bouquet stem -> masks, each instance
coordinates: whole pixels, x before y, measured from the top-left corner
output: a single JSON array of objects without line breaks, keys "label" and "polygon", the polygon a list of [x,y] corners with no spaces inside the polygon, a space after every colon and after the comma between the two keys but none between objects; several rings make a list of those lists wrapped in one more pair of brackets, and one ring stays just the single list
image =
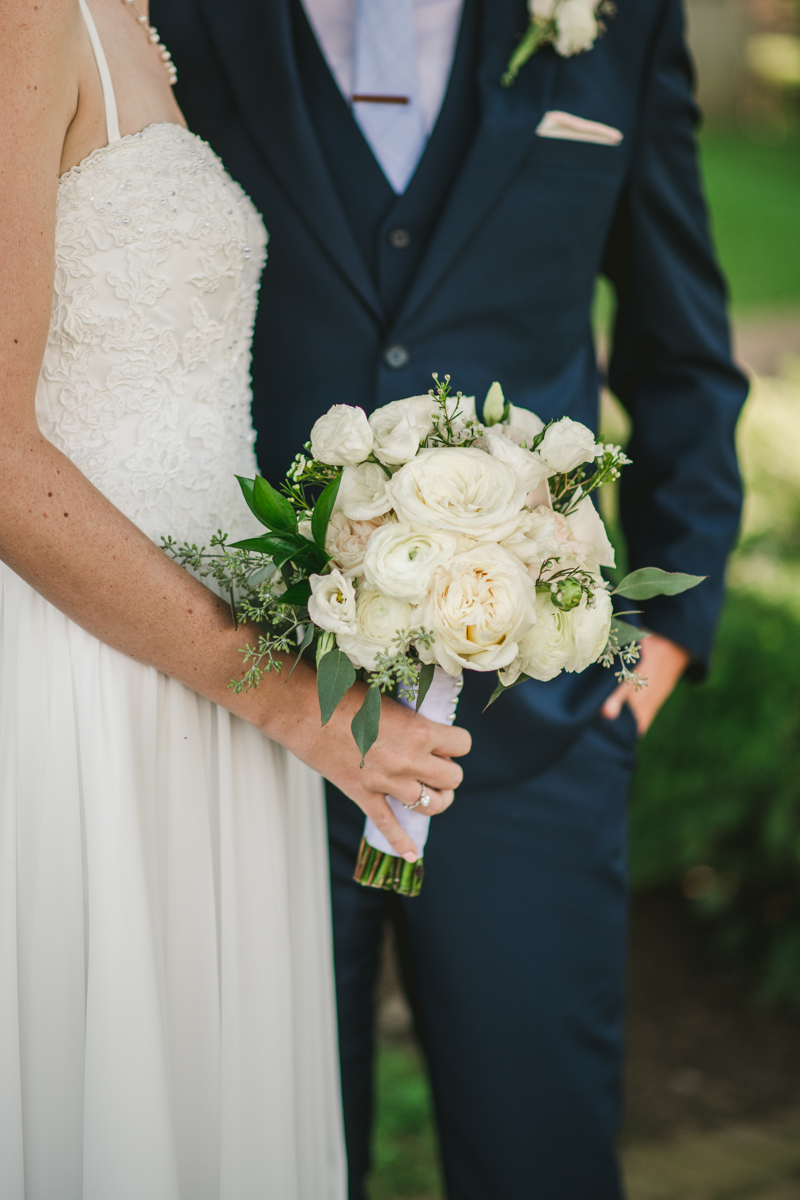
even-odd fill
[{"label": "bouquet stem", "polygon": [[419,859],[414,863],[410,863],[403,859],[383,852],[375,848],[362,838],[353,879],[364,886],[390,891],[413,898],[419,894],[424,874],[423,859]]}]

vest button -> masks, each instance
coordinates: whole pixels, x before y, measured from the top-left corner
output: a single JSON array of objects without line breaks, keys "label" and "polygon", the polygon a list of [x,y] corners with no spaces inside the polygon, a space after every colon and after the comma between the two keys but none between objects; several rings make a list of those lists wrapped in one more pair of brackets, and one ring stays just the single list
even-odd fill
[{"label": "vest button", "polygon": [[388,235],[388,243],[393,249],[400,250],[407,249],[410,245],[412,240],[410,231],[406,228],[399,227],[390,231]]},{"label": "vest button", "polygon": [[409,352],[405,346],[398,344],[387,347],[383,355],[385,364],[392,370],[399,370],[405,367],[410,360],[410,356]]}]

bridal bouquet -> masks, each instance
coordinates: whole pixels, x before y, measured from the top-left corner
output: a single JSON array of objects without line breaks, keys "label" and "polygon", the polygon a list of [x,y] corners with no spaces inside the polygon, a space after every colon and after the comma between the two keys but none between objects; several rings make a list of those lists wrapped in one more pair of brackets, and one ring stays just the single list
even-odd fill
[{"label": "bridal bouquet", "polygon": [[[382,693],[388,693],[435,720],[452,722],[464,669],[498,674],[491,701],[525,679],[551,680],[563,671],[580,672],[593,663],[619,664],[618,679],[643,683],[632,670],[642,632],[613,614],[612,594],[638,600],[695,586],[701,578],[646,568],[632,573],[612,591],[600,570],[614,565],[614,552],[590,495],[629,462],[619,446],[599,444],[589,428],[566,417],[546,424],[531,412],[507,403],[498,383],[491,386],[479,421],[473,398],[451,393],[449,375],[436,385],[428,395],[394,401],[367,416],[361,408],[336,404],[313,425],[310,438],[278,490],[261,478],[239,480],[245,500],[266,533],[231,545],[222,531],[212,539],[210,551],[164,539],[165,548],[184,565],[213,578],[229,592],[234,619],[258,624],[258,643],[245,648],[242,678],[231,683],[236,692],[256,684],[290,652],[315,659],[322,723],[326,723],[358,676],[369,686],[351,726],[362,760],[378,736]],[[368,820],[354,878],[365,884],[416,896],[422,881],[422,854],[428,827],[424,790],[414,812],[390,797],[388,802],[421,851],[414,865],[400,858]]]}]

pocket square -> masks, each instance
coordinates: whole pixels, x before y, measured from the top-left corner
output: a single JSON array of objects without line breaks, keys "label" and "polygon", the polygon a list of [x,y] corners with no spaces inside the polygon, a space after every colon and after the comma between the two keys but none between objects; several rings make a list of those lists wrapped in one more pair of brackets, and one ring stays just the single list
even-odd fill
[{"label": "pocket square", "polygon": [[578,141],[613,146],[617,145],[623,140],[623,134],[613,127],[560,111],[547,111],[536,129],[536,133],[543,137]]}]

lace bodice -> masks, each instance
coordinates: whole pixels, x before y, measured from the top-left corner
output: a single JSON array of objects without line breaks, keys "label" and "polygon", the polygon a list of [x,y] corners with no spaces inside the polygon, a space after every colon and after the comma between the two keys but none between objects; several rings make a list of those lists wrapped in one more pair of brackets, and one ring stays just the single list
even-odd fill
[{"label": "lace bodice", "polygon": [[57,202],[55,284],[51,326],[36,398],[37,417],[42,430],[113,503],[157,542],[163,533],[203,542],[219,527],[241,537],[251,528],[234,476],[255,473],[250,406],[250,350],[259,281],[265,258],[267,237],[257,210],[208,146],[196,136],[176,124],[156,124],[95,151],[60,179]]}]

